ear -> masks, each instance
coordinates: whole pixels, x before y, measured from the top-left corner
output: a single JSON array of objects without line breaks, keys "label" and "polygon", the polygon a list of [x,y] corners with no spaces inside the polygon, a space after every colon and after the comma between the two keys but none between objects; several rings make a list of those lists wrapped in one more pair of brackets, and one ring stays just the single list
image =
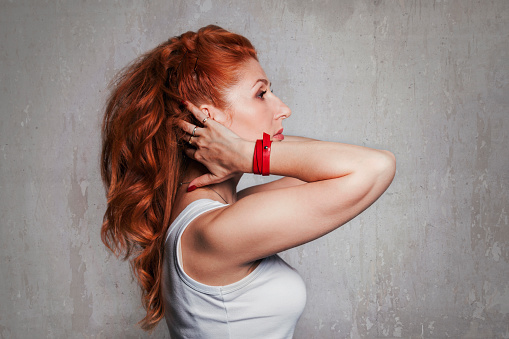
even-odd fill
[{"label": "ear", "polygon": [[201,104],[199,108],[201,111],[212,119],[224,125],[230,120],[228,114],[222,110],[221,110],[210,104]]}]

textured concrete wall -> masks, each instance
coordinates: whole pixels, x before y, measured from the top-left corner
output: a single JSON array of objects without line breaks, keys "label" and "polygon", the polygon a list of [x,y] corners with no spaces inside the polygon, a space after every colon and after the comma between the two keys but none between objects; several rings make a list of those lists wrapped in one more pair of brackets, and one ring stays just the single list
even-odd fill
[{"label": "textured concrete wall", "polygon": [[[398,157],[397,177],[387,193],[364,214],[326,237],[282,254],[300,271],[307,283],[309,300],[296,332],[295,338],[509,338],[509,34],[509,1],[337,1],[325,0],[249,1],[207,0],[185,1],[0,1],[0,338],[133,338],[148,336],[134,326],[142,314],[137,287],[131,281],[127,263],[112,258],[100,241],[99,230],[106,203],[98,172],[99,128],[108,83],[116,72],[139,54],[171,36],[212,22],[245,35],[253,41],[276,93],[293,109],[293,116],[284,124],[287,133],[391,149]],[[153,337],[168,337],[164,323],[155,332]],[[242,186],[262,179],[246,178]]]}]

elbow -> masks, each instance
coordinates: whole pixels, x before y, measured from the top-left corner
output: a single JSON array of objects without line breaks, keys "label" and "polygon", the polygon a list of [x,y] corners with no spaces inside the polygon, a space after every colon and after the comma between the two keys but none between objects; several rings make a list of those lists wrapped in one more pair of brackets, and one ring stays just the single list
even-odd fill
[{"label": "elbow", "polygon": [[358,214],[368,207],[382,195],[390,185],[394,177],[396,170],[396,160],[394,154],[388,151],[377,151],[371,152],[371,156],[366,158],[359,169],[349,175],[332,180],[337,185],[331,193],[331,201],[340,202],[334,205],[334,213],[344,213],[345,208],[352,207],[356,214]]},{"label": "elbow", "polygon": [[387,188],[389,186],[393,179],[395,175],[396,171],[396,158],[394,154],[389,151],[383,150],[379,152],[380,156],[376,159],[375,164],[376,172],[379,180],[385,183]]},{"label": "elbow", "polygon": [[376,156],[373,157],[365,170],[363,176],[361,173],[359,177],[363,183],[358,185],[362,188],[358,191],[361,193],[360,200],[367,199],[371,203],[386,191],[392,182],[396,171],[396,159],[393,153],[386,151],[378,151]]},{"label": "elbow", "polygon": [[336,209],[333,213],[344,213],[345,208],[352,207],[356,215],[368,207],[382,195],[390,185],[395,175],[396,167],[396,160],[394,154],[388,151],[375,151],[366,160],[358,170],[347,176],[335,180],[336,185],[337,199],[331,199],[331,201],[342,202],[334,206]]}]

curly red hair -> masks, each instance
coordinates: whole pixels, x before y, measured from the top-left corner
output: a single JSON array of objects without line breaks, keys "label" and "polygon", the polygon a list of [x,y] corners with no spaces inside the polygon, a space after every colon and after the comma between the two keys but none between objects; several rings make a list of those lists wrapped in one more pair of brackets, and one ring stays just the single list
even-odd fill
[{"label": "curly red hair", "polygon": [[107,191],[107,209],[104,216],[101,232],[102,241],[117,256],[121,255],[130,260],[132,270],[142,290],[142,303],[147,313],[139,323],[144,330],[152,330],[164,316],[164,306],[161,295],[161,276],[164,240],[179,181],[185,169],[185,157],[180,139],[183,133],[176,124],[179,119],[196,122],[182,104],[182,100],[187,100],[195,104],[210,103],[219,108],[226,108],[226,91],[240,79],[242,65],[251,58],[257,59],[256,50],[246,38],[211,25],[194,32],[188,32],[172,38],[139,58],[119,73],[106,106],[102,130],[101,174]]}]

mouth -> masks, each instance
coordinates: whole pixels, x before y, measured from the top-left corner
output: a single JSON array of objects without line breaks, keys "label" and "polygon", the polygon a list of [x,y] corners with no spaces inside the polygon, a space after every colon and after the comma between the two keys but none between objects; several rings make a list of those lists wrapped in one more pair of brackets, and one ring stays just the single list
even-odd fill
[{"label": "mouth", "polygon": [[284,140],[283,129],[282,127],[273,137],[273,140],[280,140],[280,141]]}]

